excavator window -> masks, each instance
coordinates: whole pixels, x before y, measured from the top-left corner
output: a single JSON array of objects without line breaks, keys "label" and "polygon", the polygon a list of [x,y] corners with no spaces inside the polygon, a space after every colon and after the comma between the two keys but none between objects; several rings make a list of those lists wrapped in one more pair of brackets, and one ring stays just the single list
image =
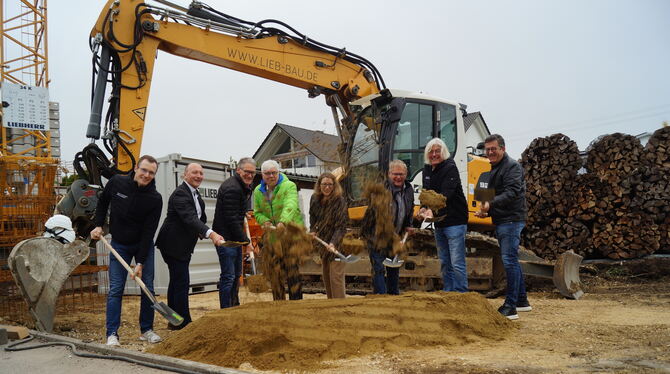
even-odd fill
[{"label": "excavator window", "polygon": [[404,108],[395,133],[393,159],[398,159],[403,161],[407,164],[408,170],[408,179],[412,179],[423,167],[424,163],[423,152],[428,141],[434,137],[433,105],[421,103],[407,102]]},{"label": "excavator window", "polygon": [[439,115],[439,121],[438,125],[439,129],[439,136],[446,144],[450,154],[454,154],[456,147],[456,108],[452,105],[441,103],[440,102],[438,107]]},{"label": "excavator window", "polygon": [[369,127],[369,123],[375,123],[372,106],[365,109],[359,117],[359,122],[352,146],[350,160],[350,191],[351,197],[355,202],[361,198],[364,186],[366,182],[380,179],[380,172],[378,164],[379,160],[379,148],[377,134],[374,130]]}]

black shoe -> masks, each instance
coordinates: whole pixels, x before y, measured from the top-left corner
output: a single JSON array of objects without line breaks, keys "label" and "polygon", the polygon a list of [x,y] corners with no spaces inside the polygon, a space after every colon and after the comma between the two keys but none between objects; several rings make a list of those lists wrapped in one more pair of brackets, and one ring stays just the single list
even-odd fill
[{"label": "black shoe", "polygon": [[517,312],[529,312],[533,309],[532,308],[527,299],[523,300],[519,300],[517,303],[516,308]]},{"label": "black shoe", "polygon": [[511,320],[515,320],[519,318],[516,309],[508,304],[503,304],[498,310],[502,315]]}]

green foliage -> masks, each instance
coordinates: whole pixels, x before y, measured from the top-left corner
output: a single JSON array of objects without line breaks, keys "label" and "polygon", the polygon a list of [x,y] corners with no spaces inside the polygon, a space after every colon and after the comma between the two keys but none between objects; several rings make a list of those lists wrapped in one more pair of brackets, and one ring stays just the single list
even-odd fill
[{"label": "green foliage", "polygon": [[78,177],[74,174],[70,175],[67,175],[61,178],[61,186],[70,186],[77,178]]}]

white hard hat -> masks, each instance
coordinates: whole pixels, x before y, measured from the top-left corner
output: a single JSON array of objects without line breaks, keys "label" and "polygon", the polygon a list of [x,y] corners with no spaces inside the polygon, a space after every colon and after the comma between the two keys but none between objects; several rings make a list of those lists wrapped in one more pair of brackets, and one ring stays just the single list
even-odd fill
[{"label": "white hard hat", "polygon": [[74,241],[76,237],[74,230],[73,230],[71,221],[69,217],[62,215],[54,215],[46,221],[45,226],[45,231],[43,235],[45,237],[50,237],[60,241],[64,243],[70,243]]}]

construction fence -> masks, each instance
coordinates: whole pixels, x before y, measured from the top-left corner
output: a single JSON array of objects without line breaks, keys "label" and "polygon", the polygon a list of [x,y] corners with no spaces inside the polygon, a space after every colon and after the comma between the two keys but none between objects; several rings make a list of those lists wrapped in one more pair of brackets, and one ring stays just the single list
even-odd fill
[{"label": "construction fence", "polygon": [[[14,246],[23,240],[42,234],[46,220],[53,215],[55,206],[61,196],[56,195],[55,182],[59,167],[58,159],[39,157],[0,156],[0,323],[16,323],[34,327],[34,323],[28,311],[28,307],[12,277],[7,260]],[[98,295],[99,278],[98,272],[106,268],[99,259],[96,251],[92,249],[91,256],[75,269],[61,291],[57,305],[58,311],[55,315],[83,310],[104,310],[105,295]]]}]

